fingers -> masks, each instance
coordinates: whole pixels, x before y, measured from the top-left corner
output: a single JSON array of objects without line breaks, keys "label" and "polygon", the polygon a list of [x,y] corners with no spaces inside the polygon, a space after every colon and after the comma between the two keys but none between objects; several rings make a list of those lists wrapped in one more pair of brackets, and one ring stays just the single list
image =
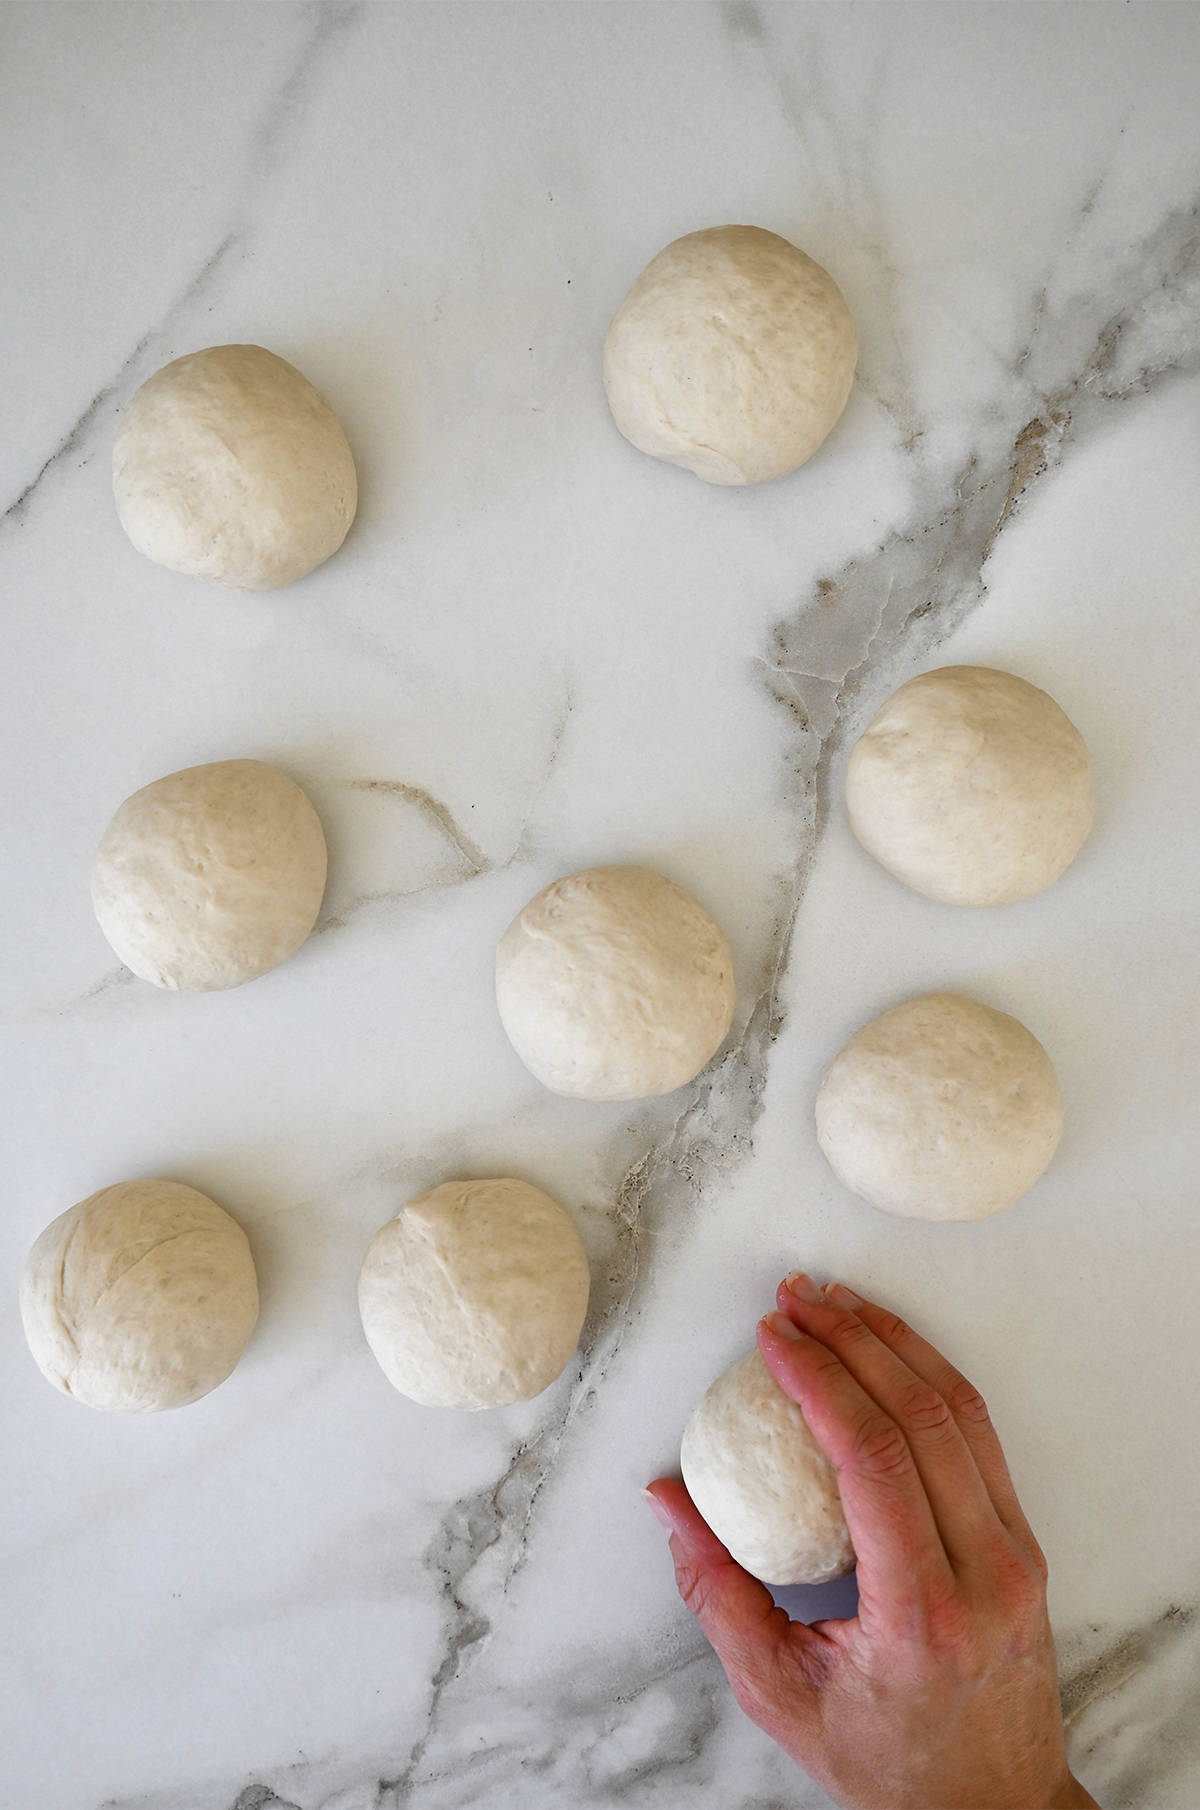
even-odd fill
[{"label": "fingers", "polygon": [[895,1349],[879,1337],[857,1310],[858,1300],[847,1291],[822,1297],[811,1279],[799,1272],[779,1288],[779,1310],[836,1354],[848,1372],[899,1427],[910,1450],[943,1545],[957,1572],[985,1570],[994,1561],[998,1543],[1005,1539],[996,1509],[958,1422],[938,1388],[915,1372]]},{"label": "fingers", "polygon": [[757,1343],[776,1382],[800,1407],[816,1439],[835,1468],[844,1510],[857,1557],[860,1617],[898,1630],[910,1628],[922,1603],[954,1590],[954,1575],[911,1451],[899,1425],[855,1378],[829,1346],[803,1331],[782,1313],[772,1313],[759,1323]]},{"label": "fingers", "polygon": [[1000,1520],[1014,1540],[1044,1569],[1044,1559],[1017,1497],[1002,1446],[980,1392],[930,1343],[918,1335],[898,1316],[875,1303],[853,1294],[840,1283],[826,1286],[825,1297],[841,1306],[850,1307],[878,1338],[901,1358],[912,1372],[934,1388],[949,1406]]},{"label": "fingers", "polygon": [[681,1480],[659,1477],[645,1492],[651,1508],[670,1532],[670,1544],[680,1596],[698,1620],[722,1664],[740,1706],[764,1726],[770,1723],[782,1699],[795,1718],[814,1711],[816,1684],[822,1670],[819,1649],[828,1643],[801,1623],[792,1624],[783,1608],[776,1607],[767,1589],[736,1562],[701,1517]]}]

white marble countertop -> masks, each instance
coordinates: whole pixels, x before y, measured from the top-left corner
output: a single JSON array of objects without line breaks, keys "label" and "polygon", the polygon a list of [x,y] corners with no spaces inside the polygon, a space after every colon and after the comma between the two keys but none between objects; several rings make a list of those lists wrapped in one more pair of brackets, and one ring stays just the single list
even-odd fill
[{"label": "white marble countertop", "polygon": [[[1200,14],[1194,6],[784,5],[10,5],[2,13],[6,394],[2,465],[4,958],[4,1615],[0,1795],[6,1810],[788,1809],[826,1801],[739,1714],[685,1610],[639,1486],[676,1459],[683,1418],[797,1261],[869,1287],[930,1330],[986,1391],[1050,1562],[1075,1765],[1108,1809],[1191,1810],[1200,1799],[1200,1461],[1196,1142],[1200,400]],[[841,426],[809,468],[762,489],[721,491],[633,452],[609,422],[598,372],[603,328],[637,270],[671,237],[731,219],[787,234],[833,271],[860,323],[861,375]],[[1100,794],[1097,831],[1064,881],[1034,902],[984,915],[935,907],[891,882],[848,837],[839,798],[847,743],[896,681],[947,659],[1003,665],[1049,688],[1090,741]],[[151,370],[198,345],[260,341],[299,364],[339,410],[360,465],[362,512],[344,551],[300,586],[254,599],[174,576],[138,557],[115,522],[107,470],[118,409]],[[690,886],[724,923],[736,948],[741,1008],[726,1058],[692,1090],[633,1110],[555,1100],[523,1071],[499,1030],[489,984],[494,940],[524,899],[560,871],[619,858],[648,862]],[[167,1174],[212,1192],[249,1230],[264,1290],[260,1326],[233,1380],[186,1412],[144,1418],[94,1415],[48,1389],[28,1359],[12,1299],[26,1248],[45,1222],[104,1183]],[[816,1149],[811,1105],[821,1070],[853,1027],[907,993],[945,984],[1016,1013],[1047,1044],[1065,1087],[1068,1130],[1052,1170],[1019,1207],[975,1226],[901,1224],[845,1194]],[[354,1282],[367,1237],[412,1191],[468,1171],[528,1175],[572,1207],[587,1238],[596,1286],[579,1366],[524,1410],[465,1417],[419,1410],[389,1389],[360,1336]],[[324,931],[279,971],[235,993],[167,996],[116,970],[88,906],[89,855],[118,801],[171,768],[241,754],[279,760],[318,803],[333,855]]]}]

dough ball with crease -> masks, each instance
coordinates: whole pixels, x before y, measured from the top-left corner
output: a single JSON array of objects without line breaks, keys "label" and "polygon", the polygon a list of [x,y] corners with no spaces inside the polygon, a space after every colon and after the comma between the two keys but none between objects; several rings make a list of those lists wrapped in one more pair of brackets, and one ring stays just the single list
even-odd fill
[{"label": "dough ball with crease", "polygon": [[139,388],[126,407],[113,449],[113,489],[120,521],[132,543],[150,559],[173,570],[246,591],[272,590],[304,577],[339,549],[356,514],[357,484],[354,460],[337,416],[313,385],[287,361],[257,345],[226,345],[193,352],[166,365]]},{"label": "dough ball with crease", "polygon": [[372,1239],[361,1269],[358,1296],[364,1334],[389,1383],[411,1400],[426,1406],[479,1411],[536,1397],[558,1377],[576,1351],[589,1297],[589,1268],[582,1240],[569,1214],[541,1189],[512,1178],[449,1181],[411,1200]]},{"label": "dough ball with crease", "polygon": [[989,668],[954,665],[923,674],[904,684],[878,712],[854,748],[847,768],[846,799],[850,825],[859,842],[893,875],[926,897],[954,905],[988,907],[1024,900],[1052,885],[1072,862],[1092,828],[1094,805],[1090,757],[1082,736],[1050,696],[1016,675]]},{"label": "dough ball with crease", "polygon": [[838,1177],[855,1194],[893,1215],[934,1220],[973,1220],[989,1215],[1019,1200],[1042,1175],[1056,1151],[1063,1125],[1063,1101],[1054,1069],[1043,1046],[1017,1019],[962,995],[941,992],[907,1000],[864,1026],[833,1060],[815,1102],[818,1142]]},{"label": "dough ball with crease", "polygon": [[851,312],[831,275],[789,241],[756,226],[728,225],[691,233],[666,246],[639,276],[612,320],[604,345],[604,382],[613,418],[622,434],[644,453],[684,467],[714,485],[742,485],[774,479],[803,465],[825,441],[846,406],[857,363],[857,337]]},{"label": "dough ball with crease", "polygon": [[112,819],[97,850],[92,869],[92,897],[99,924],[116,954],[137,976],[174,991],[235,987],[269,971],[291,956],[313,929],[324,893],[327,861],[325,839],[315,809],[301,788],[277,767],[255,760],[230,760],[184,769],[153,782],[127,799]]},{"label": "dough ball with crease", "polygon": [[701,1515],[739,1563],[765,1583],[778,1586],[824,1583],[849,1571],[856,1562],[833,1467],[821,1450],[800,1409],[777,1385],[757,1348],[738,1361],[709,1387],[689,1420],[682,1440],[681,1469],[686,1487]]},{"label": "dough ball with crease", "polygon": [[213,1200],[191,1187],[168,1180],[122,1182],[97,1192],[50,1223],[31,1249],[21,1281],[20,1309],[29,1349],[48,1381],[89,1408],[112,1411],[143,1412],[181,1407],[209,1393],[233,1371],[252,1333],[258,1314],[257,1278],[248,1240],[239,1224]]},{"label": "dough ball with crease", "polygon": [[731,949],[715,920],[687,891],[654,871],[634,866],[608,866],[582,870],[551,883],[522,910],[501,939],[496,957],[496,993],[502,1024],[521,1060],[548,1089],[568,1097],[614,1101],[641,1099],[669,1093],[692,1079],[714,1055],[730,1029],[735,1001]]}]

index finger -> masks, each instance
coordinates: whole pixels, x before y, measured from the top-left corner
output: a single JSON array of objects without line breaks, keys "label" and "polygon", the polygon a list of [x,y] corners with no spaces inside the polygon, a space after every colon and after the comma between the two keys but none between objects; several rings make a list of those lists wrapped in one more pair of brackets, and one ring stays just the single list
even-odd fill
[{"label": "index finger", "polygon": [[902,1430],[857,1382],[828,1347],[801,1331],[784,1314],[770,1313],[758,1324],[758,1347],[776,1382],[800,1407],[820,1447],[834,1467],[846,1519],[857,1556],[859,1619],[910,1631],[925,1604],[956,1589],[953,1570],[939,1534],[929,1500]]}]

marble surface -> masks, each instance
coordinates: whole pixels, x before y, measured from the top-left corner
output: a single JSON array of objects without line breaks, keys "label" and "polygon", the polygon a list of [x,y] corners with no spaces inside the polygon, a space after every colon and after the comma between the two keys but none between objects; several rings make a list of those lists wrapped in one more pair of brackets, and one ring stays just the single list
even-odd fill
[{"label": "marble surface", "polygon": [[[780,5],[8,5],[2,13],[7,427],[0,446],[3,705],[5,1290],[0,1798],[6,1810],[389,1810],[818,1806],[826,1800],[741,1717],[685,1611],[639,1485],[672,1463],[695,1395],[746,1344],[781,1272],[798,1261],[873,1289],[930,1331],[986,1390],[1050,1564],[1074,1764],[1108,1810],[1191,1810],[1200,1798],[1200,1573],[1195,1106],[1198,1006],[1197,495],[1200,490],[1200,14],[1194,6]],[[805,471],[759,490],[716,490],[632,451],[609,423],[598,373],[604,325],[640,266],[669,238],[723,220],[754,221],[792,237],[836,274],[860,325],[861,375],[840,428]],[[362,511],[342,554],[292,590],[247,599],[154,568],[123,539],[108,494],[109,447],[121,404],[167,358],[231,339],[263,342],[299,364],[338,408],[360,464]],[[846,747],[898,680],[946,660],[998,663],[1049,688],[1094,749],[1098,828],[1067,878],[1036,901],[984,915],[935,907],[894,884],[851,842],[839,800]],[[524,899],[559,871],[622,858],[651,863],[692,888],[725,924],[736,949],[740,1008],[724,1058],[681,1095],[634,1109],[565,1102],[540,1091],[506,1046],[489,992],[493,942]],[[182,1413],[129,1419],[91,1414],[46,1387],[25,1352],[13,1301],[23,1253],[44,1222],[110,1180],[159,1173],[208,1189],[248,1228],[264,1288],[260,1328],[231,1382]],[[901,1225],[846,1195],[819,1157],[810,1108],[825,1063],[862,1019],[929,986],[959,987],[1018,1015],[1048,1044],[1068,1101],[1060,1156],[1023,1204],[978,1226]],[[570,1205],[588,1241],[596,1287],[579,1363],[533,1405],[470,1418],[420,1410],[391,1392],[360,1337],[353,1286],[367,1238],[410,1192],[460,1172],[525,1174]],[[89,912],[87,862],[114,805],[160,772],[239,754],[278,760],[310,790],[328,828],[333,870],[321,932],[284,968],[237,993],[168,997],[118,969]]]}]

